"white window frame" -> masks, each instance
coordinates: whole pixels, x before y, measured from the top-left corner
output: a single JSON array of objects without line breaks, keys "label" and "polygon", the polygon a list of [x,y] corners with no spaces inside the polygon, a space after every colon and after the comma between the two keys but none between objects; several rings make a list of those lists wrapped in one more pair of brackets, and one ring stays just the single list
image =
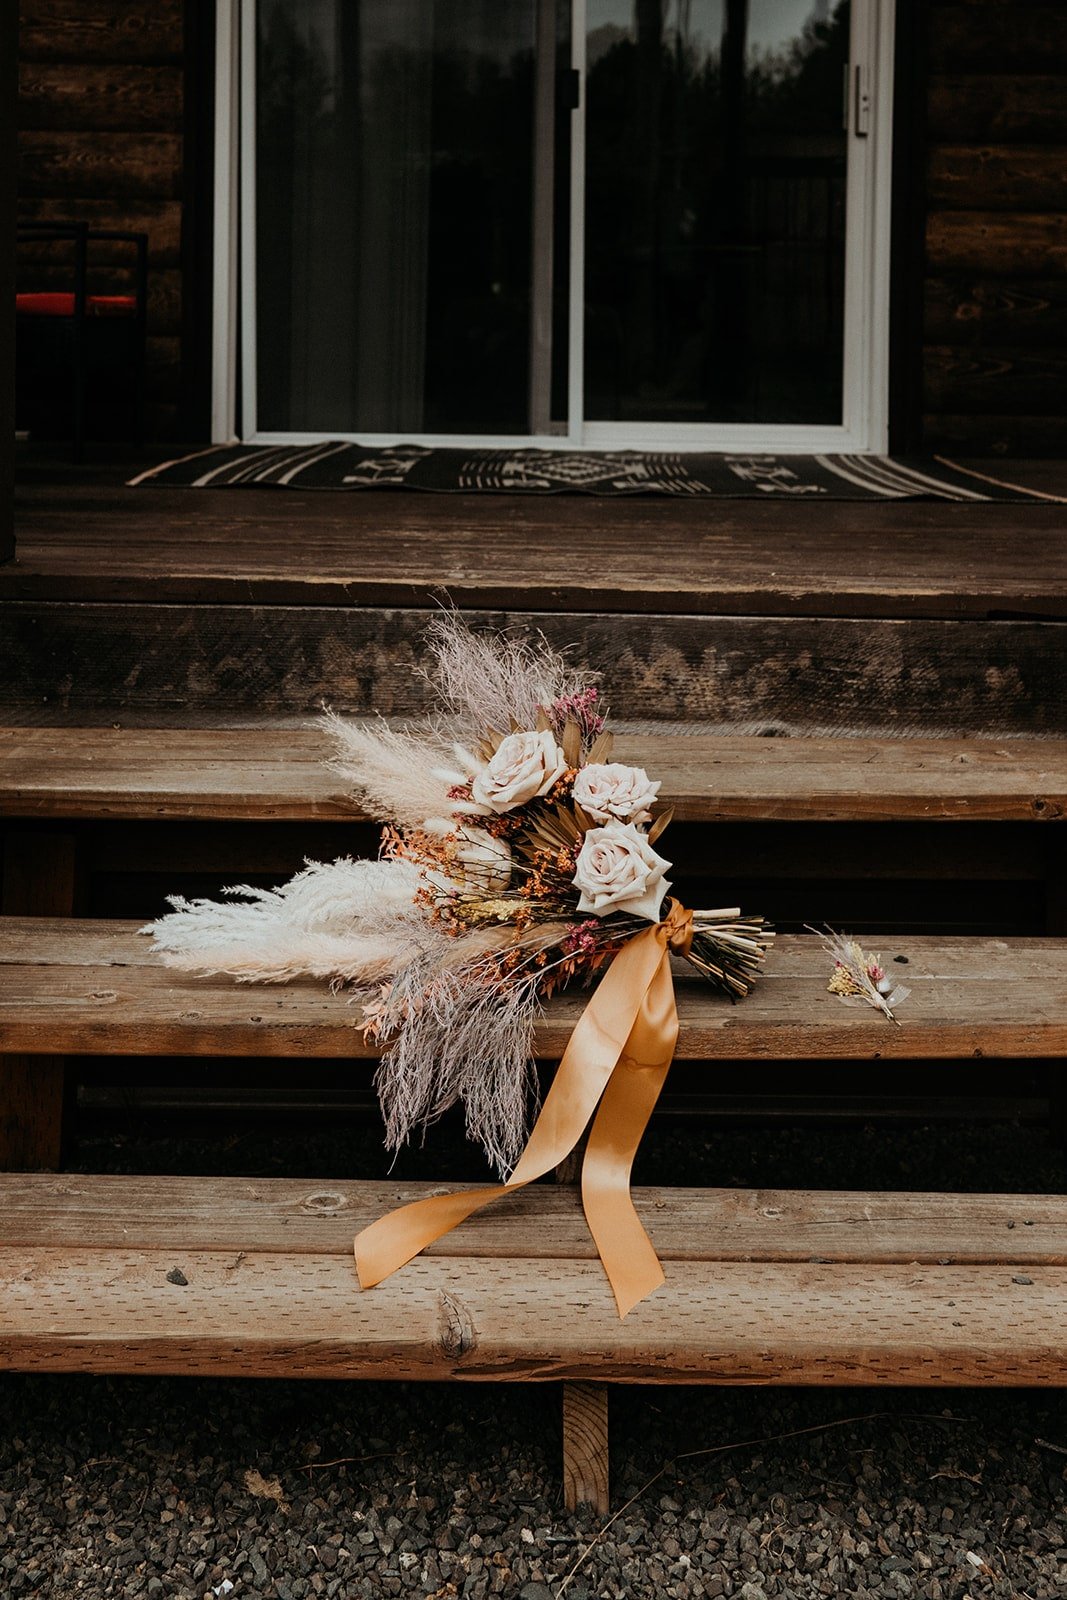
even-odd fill
[{"label": "white window frame", "polygon": [[894,24],[894,0],[852,0],[848,105],[842,423],[825,425],[595,421],[583,417],[586,0],[572,0],[572,64],[580,75],[579,105],[572,115],[570,222],[571,256],[568,316],[568,416],[565,434],[494,435],[259,431],[256,419],[255,275],[255,0],[216,0],[216,35],[212,441],[308,445],[332,439],[383,447],[403,442],[470,448],[632,449],[796,453],[885,453],[888,439],[889,292]]}]

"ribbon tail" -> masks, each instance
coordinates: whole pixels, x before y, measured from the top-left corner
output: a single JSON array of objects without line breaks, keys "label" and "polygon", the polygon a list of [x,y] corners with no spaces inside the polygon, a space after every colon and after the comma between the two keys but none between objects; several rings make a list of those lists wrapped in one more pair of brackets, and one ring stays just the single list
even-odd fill
[{"label": "ribbon tail", "polygon": [[591,1129],[582,1170],[582,1198],[587,1221],[617,1303],[620,1319],[664,1282],[663,1268],[633,1205],[629,1182],[636,1152],[667,1077],[677,1037],[678,1023],[669,960],[666,952],[646,994],[625,1051],[605,1091]]},{"label": "ribbon tail", "polygon": [[476,1211],[506,1192],[506,1186],[494,1185],[479,1189],[432,1196],[396,1209],[371,1223],[355,1237],[353,1249],[361,1288],[365,1290],[375,1286],[408,1262],[428,1245],[460,1224]]}]

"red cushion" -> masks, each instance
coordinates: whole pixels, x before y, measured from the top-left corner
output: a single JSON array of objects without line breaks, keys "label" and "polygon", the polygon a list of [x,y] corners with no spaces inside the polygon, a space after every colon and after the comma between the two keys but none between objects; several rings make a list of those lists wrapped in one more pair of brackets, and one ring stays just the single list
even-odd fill
[{"label": "red cushion", "polygon": [[[31,292],[16,294],[16,309],[18,313],[40,316],[63,317],[73,317],[75,308],[75,295],[71,292]],[[86,297],[86,314],[96,316],[130,316],[136,312],[136,297],[126,295],[91,295]]]}]

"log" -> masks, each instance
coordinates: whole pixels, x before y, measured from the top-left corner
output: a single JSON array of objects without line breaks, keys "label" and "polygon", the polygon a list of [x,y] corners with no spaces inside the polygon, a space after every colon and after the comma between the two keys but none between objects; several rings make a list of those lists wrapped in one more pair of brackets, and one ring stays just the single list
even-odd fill
[{"label": "log", "polygon": [[1067,271],[1067,214],[1041,214],[1018,211],[1009,212],[965,211],[934,211],[928,216],[926,234],[928,268],[934,275],[961,272],[1019,277],[1060,277]]},{"label": "log", "polygon": [[183,0],[138,0],[117,7],[112,0],[21,0],[19,54],[27,62],[58,61],[82,63],[90,61],[119,62],[180,62],[183,46]]},{"label": "log", "polygon": [[1017,212],[1059,212],[1062,207],[1067,178],[1067,151],[1058,147],[1005,145],[953,145],[933,145],[928,156],[927,204],[931,211],[945,207],[979,212],[1000,211]]},{"label": "log", "polygon": [[1067,345],[1067,278],[1038,280],[1003,280],[970,273],[946,278],[927,277],[924,292],[924,326],[926,340],[932,345],[984,345],[1016,350],[1055,350]]},{"label": "log", "polygon": [[181,133],[182,124],[182,68],[178,65],[58,63],[40,63],[23,61],[20,72],[19,91],[20,127],[27,130],[58,130]]},{"label": "log", "polygon": [[993,70],[985,74],[933,74],[929,80],[928,107],[928,132],[931,140],[945,143],[970,141],[1048,143],[1067,142],[1067,99],[1064,95],[1062,78],[1052,73],[1008,74]]},{"label": "log", "polygon": [[73,200],[98,200],[103,196],[140,201],[151,199],[170,200],[181,198],[182,172],[182,140],[179,134],[162,133],[27,131],[19,137],[19,193],[28,197],[62,197]]}]

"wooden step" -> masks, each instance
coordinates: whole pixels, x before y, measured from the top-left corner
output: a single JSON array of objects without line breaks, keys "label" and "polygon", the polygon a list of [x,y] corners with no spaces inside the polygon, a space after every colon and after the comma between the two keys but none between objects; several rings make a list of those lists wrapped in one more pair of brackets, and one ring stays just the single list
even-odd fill
[{"label": "wooden step", "polygon": [[[1054,820],[1067,816],[1067,740],[877,740],[858,738],[774,738],[677,732],[669,730],[616,735],[615,759],[643,766],[663,783],[661,794],[682,821]],[[252,727],[70,728],[0,727],[0,817],[94,819],[337,820],[363,815],[345,795],[343,782],[324,765],[333,751],[322,727],[267,724]]]},{"label": "wooden step", "polygon": [[[605,695],[616,716],[657,722],[702,721],[734,732],[799,731],[817,734],[1034,736],[1067,735],[1067,625],[1017,614],[938,619],[829,615],[732,615],[709,610],[681,614],[664,599],[662,612],[613,615],[591,595],[588,611],[555,611],[545,589],[533,589],[526,610],[468,610],[473,626],[543,633],[556,648],[573,649],[575,663],[602,672]],[[5,626],[0,632],[0,714],[13,721],[139,720],[145,725],[174,713],[191,711],[226,719],[310,716],[324,704],[356,715],[420,716],[433,707],[430,688],[416,669],[431,667],[426,640],[432,609],[320,605],[155,603],[127,599],[97,603],[11,600],[4,605]]]},{"label": "wooden step", "polygon": [[[1067,941],[1052,939],[959,939],[912,936],[869,944],[913,989],[894,1024],[868,1006],[849,1007],[825,991],[830,964],[817,939],[785,936],[775,944],[765,975],[748,1001],[734,1006],[679,969],[680,1059],[964,1059],[969,1057],[1046,1058],[1067,1054]],[[223,977],[202,979],[168,970],[133,923],[10,917],[0,920],[0,1051],[28,1053],[359,1058],[373,1055],[356,1026],[359,1016],[346,999],[318,981],[249,987]],[[537,1035],[537,1054],[545,1060],[557,1060],[586,1001],[579,995],[563,995],[551,1001]]]},{"label": "wooden step", "polygon": [[351,1254],[352,1232],[384,1204],[432,1191],[430,1185],[301,1184],[288,1180],[0,1177],[0,1368],[20,1370],[491,1380],[597,1379],[620,1382],[956,1384],[1059,1385],[1067,1374],[1067,1200],[1040,1196],[830,1194],[680,1190],[639,1190],[636,1204],[666,1265],[667,1283],[620,1323],[600,1266],[591,1256],[576,1191],[544,1186],[510,1197],[366,1295],[358,1289]]}]

